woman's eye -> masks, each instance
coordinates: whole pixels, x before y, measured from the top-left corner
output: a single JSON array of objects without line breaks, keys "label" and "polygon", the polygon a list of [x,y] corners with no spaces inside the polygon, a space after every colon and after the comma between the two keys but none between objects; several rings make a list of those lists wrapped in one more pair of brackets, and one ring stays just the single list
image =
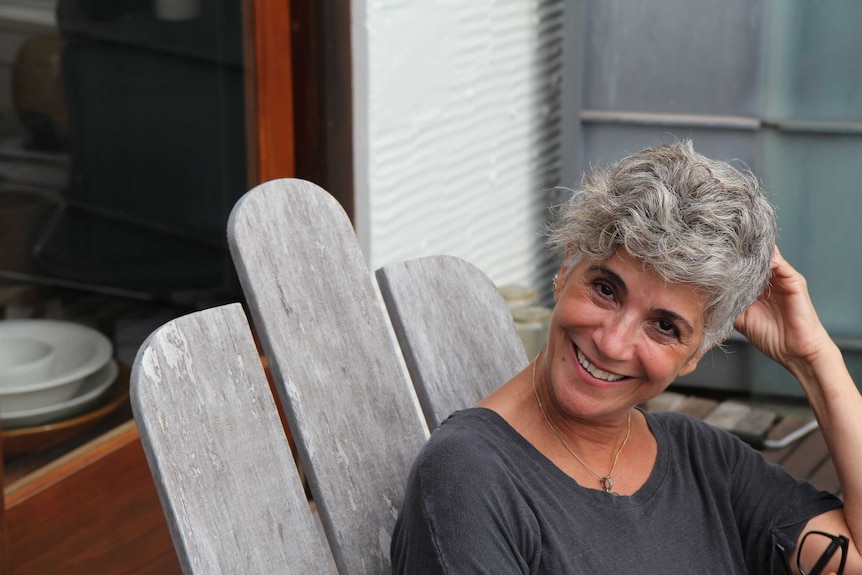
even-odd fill
[{"label": "woman's eye", "polygon": [[669,334],[674,335],[678,335],[679,332],[674,323],[668,320],[658,320],[657,325],[660,331]]},{"label": "woman's eye", "polygon": [[614,291],[612,287],[608,284],[604,282],[596,282],[596,288],[600,294],[606,297],[614,297]]}]

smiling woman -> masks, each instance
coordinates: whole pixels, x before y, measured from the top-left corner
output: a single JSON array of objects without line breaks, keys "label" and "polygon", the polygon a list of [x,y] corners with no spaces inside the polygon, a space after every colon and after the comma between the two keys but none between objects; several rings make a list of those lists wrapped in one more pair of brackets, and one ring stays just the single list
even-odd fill
[{"label": "smiling woman", "polygon": [[[818,322],[801,276],[777,253],[774,211],[753,175],[700,155],[688,141],[641,151],[604,170],[593,170],[556,217],[548,242],[563,253],[563,262],[553,282],[555,302],[546,344],[530,366],[471,408],[454,414],[435,431],[414,465],[393,539],[392,556],[395,573],[611,573],[702,572],[708,556],[710,573],[777,573],[806,531],[816,530],[848,536],[847,551],[830,568],[845,560],[849,571],[860,568],[854,533],[862,534],[862,512],[767,463],[759,453],[729,434],[682,414],[642,412],[637,406],[661,393],[677,376],[691,372],[706,351],[722,342],[735,326],[763,353],[793,373],[808,395],[829,444],[848,504],[862,494],[851,479],[862,475],[856,454],[862,449],[862,433],[856,421],[862,402],[837,349]],[[817,562],[828,540],[802,548],[801,565]]]},{"label": "smiling woman", "polygon": [[610,169],[591,171],[582,188],[573,192],[571,200],[559,209],[559,217],[549,239],[551,245],[566,252],[566,269],[570,269],[582,258],[605,260],[621,246],[668,282],[695,285],[707,296],[706,336],[702,348],[707,349],[729,336],[735,318],[758,297],[769,278],[769,263],[775,243],[775,214],[754,175],[739,171],[729,164],[704,157],[694,151],[690,141],[646,150],[623,159]]},{"label": "smiling woman", "polygon": [[[557,304],[551,321],[546,351],[542,354],[541,379],[549,384],[547,403],[568,418],[618,417],[620,409],[624,419],[631,406],[656,396],[678,376],[692,371],[701,355],[700,350],[704,335],[703,311],[706,300],[692,284],[671,284],[620,247],[612,256],[604,260],[581,259],[573,269],[564,269],[558,277],[556,294]],[[612,390],[620,401],[610,401]]]}]

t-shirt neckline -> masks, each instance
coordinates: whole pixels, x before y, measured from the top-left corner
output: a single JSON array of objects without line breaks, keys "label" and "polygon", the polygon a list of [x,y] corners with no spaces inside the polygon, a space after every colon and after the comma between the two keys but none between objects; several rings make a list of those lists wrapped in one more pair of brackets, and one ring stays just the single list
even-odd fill
[{"label": "t-shirt neckline", "polygon": [[597,489],[588,488],[578,483],[535,447],[496,412],[490,409],[481,407],[473,407],[454,414],[475,416],[496,427],[509,436],[536,464],[540,465],[559,483],[565,485],[596,503],[619,508],[638,507],[649,501],[661,488],[667,478],[670,461],[667,433],[660,421],[650,413],[638,408],[644,415],[648,425],[657,442],[657,454],[654,466],[646,482],[632,495],[609,494]]}]

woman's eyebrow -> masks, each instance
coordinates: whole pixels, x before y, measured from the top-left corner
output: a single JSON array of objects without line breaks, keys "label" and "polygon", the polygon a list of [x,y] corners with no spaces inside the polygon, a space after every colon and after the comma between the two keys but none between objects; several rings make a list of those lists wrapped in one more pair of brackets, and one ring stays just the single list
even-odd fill
[{"label": "woman's eyebrow", "polygon": [[627,287],[621,276],[620,276],[609,268],[600,264],[596,264],[588,267],[589,272],[602,274],[614,283],[615,283],[623,295],[627,294]]}]

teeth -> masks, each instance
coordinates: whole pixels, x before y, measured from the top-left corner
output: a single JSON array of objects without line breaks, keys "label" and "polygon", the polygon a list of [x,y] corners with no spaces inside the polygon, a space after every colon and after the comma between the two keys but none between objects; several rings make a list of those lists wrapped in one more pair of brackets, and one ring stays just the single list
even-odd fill
[{"label": "teeth", "polygon": [[580,350],[581,349],[577,349],[577,357],[579,362],[590,374],[598,379],[600,379],[611,382],[619,381],[625,376],[613,374],[592,366],[591,364]]}]

